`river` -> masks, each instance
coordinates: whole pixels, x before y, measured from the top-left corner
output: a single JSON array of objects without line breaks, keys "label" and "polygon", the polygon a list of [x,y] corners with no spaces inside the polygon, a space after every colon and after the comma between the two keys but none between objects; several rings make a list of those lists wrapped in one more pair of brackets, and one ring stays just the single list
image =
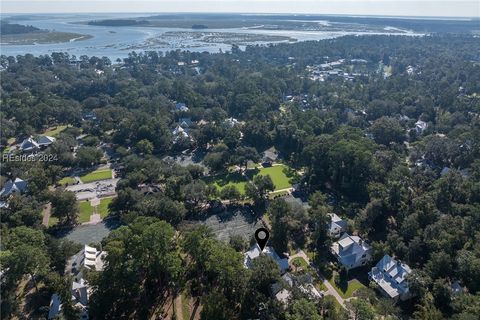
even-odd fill
[{"label": "river", "polygon": [[[231,45],[227,43],[206,43],[195,37],[191,37],[191,33],[223,33],[269,35],[288,37],[301,41],[312,40],[318,40],[338,37],[350,34],[359,35],[375,33],[360,30],[346,32],[336,31],[263,30],[256,28],[234,28],[199,30],[175,28],[163,28],[140,26],[110,27],[89,25],[81,22],[119,17],[119,15],[107,14],[66,14],[62,15],[56,14],[44,15],[19,16],[13,20],[10,16],[10,22],[33,26],[42,29],[91,35],[92,38],[85,40],[51,44],[15,45],[1,45],[0,49],[1,55],[14,56],[29,53],[34,55],[49,54],[53,52],[65,52],[78,57],[82,55],[106,57],[113,61],[127,57],[129,52],[134,50],[138,52],[147,50],[166,51],[178,49],[201,52],[205,51],[210,52],[226,51],[231,49]],[[380,34],[406,35],[404,31],[386,30]],[[135,17],[134,15],[121,15],[122,18]],[[173,31],[174,36],[165,37],[166,32],[172,34]],[[150,41],[159,38],[158,42]],[[260,41],[255,44],[266,44]],[[417,35],[408,32],[407,35]]]}]

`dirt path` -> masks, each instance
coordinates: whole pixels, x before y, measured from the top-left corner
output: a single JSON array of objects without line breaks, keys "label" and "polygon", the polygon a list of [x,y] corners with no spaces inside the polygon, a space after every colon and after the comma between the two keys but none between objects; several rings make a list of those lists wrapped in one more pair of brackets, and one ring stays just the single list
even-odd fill
[{"label": "dirt path", "polygon": [[180,293],[175,300],[174,302],[175,314],[176,318],[180,320],[185,320],[183,313],[182,300],[182,296]]},{"label": "dirt path", "polygon": [[287,192],[291,193],[294,189],[293,187],[288,187],[290,188],[287,188],[276,190],[269,192],[269,194],[279,193],[283,192]]},{"label": "dirt path", "polygon": [[51,207],[52,207],[50,202],[43,207],[42,214],[43,218],[42,223],[44,226],[48,227],[50,215],[51,213]]}]

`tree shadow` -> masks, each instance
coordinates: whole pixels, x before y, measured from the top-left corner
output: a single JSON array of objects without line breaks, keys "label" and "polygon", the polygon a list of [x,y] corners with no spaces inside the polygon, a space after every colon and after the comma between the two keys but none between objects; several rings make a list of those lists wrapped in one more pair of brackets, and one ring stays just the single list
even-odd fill
[{"label": "tree shadow", "polygon": [[106,228],[110,229],[108,230],[112,230],[116,229],[122,225],[121,221],[118,217],[112,216],[113,217],[108,217],[102,220]]},{"label": "tree shadow", "polygon": [[260,169],[256,168],[252,169],[250,169],[245,172],[247,173],[245,173],[248,178],[251,179],[260,172]]},{"label": "tree shadow", "polygon": [[48,309],[43,307],[48,306],[50,301],[50,292],[44,287],[39,288],[38,293],[36,290],[29,282],[28,286],[30,291],[25,295],[25,303],[24,307],[23,314],[28,314],[28,319],[36,319],[34,318],[40,319],[41,317],[46,315]]}]

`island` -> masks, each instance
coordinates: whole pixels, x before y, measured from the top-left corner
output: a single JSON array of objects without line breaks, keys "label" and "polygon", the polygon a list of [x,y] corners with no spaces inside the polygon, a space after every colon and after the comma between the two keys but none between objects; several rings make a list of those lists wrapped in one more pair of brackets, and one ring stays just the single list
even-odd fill
[{"label": "island", "polygon": [[2,45],[22,45],[45,44],[80,41],[92,38],[91,34],[89,35],[51,30],[40,29],[33,26],[27,26],[19,24],[4,22],[2,22],[0,26],[0,36]]},{"label": "island", "polygon": [[87,23],[88,25],[101,26],[108,26],[112,27],[112,26],[116,27],[121,26],[143,26],[148,24],[149,22],[145,20],[124,19],[110,19],[106,20],[98,20],[90,21]]}]

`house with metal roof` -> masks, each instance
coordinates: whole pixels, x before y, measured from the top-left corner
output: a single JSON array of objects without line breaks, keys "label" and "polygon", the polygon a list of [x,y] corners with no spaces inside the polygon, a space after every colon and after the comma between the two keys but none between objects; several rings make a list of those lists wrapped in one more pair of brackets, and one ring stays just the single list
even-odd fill
[{"label": "house with metal roof", "polygon": [[104,267],[104,260],[107,253],[90,246],[85,245],[83,249],[78,253],[69,259],[67,263],[66,269],[66,273],[74,276],[75,280],[78,281],[83,277],[83,268],[95,271],[103,271]]},{"label": "house with metal roof", "polygon": [[57,293],[53,293],[51,298],[49,306],[48,319],[54,319],[58,317],[59,316],[62,309],[62,303],[60,298],[58,294]]},{"label": "house with metal roof", "polygon": [[244,254],[244,266],[247,268],[251,268],[253,263],[254,259],[260,256],[260,254],[264,254],[272,258],[276,262],[280,269],[281,273],[283,273],[287,271],[289,267],[288,260],[287,258],[281,258],[276,252],[273,247],[268,247],[270,246],[265,247],[263,251],[260,248],[256,243],[251,249]]},{"label": "house with metal roof", "polygon": [[8,198],[10,195],[15,194],[20,194],[26,191],[27,187],[27,182],[17,177],[14,181],[10,180],[6,182],[3,188],[0,192],[0,198]]},{"label": "house with metal roof", "polygon": [[20,145],[20,149],[25,152],[32,152],[37,151],[40,147],[38,143],[32,138],[34,137],[30,137],[26,139],[22,141],[22,142]]},{"label": "house with metal roof", "polygon": [[330,236],[334,237],[338,237],[342,234],[346,232],[347,230],[348,225],[346,220],[344,220],[334,213],[329,213],[328,216],[329,216],[331,220],[327,227],[328,227],[328,232]]},{"label": "house with metal roof", "polygon": [[176,103],[175,105],[175,109],[176,111],[185,112],[189,110],[189,108],[185,105],[187,104],[183,103],[179,102],[181,103]]},{"label": "house with metal roof", "polygon": [[50,145],[56,141],[56,138],[49,136],[45,135],[41,135],[36,138],[36,141],[38,145],[40,148],[49,146]]},{"label": "house with metal roof", "polygon": [[83,320],[89,319],[88,308],[89,297],[91,289],[88,283],[83,278],[78,281],[73,281],[71,290],[72,298],[72,302],[74,306],[79,312],[79,318]]},{"label": "house with metal roof", "polygon": [[373,281],[377,284],[380,291],[387,297],[394,299],[406,300],[411,297],[407,280],[406,280],[408,273],[409,275],[412,271],[408,265],[394,259],[386,254],[368,274],[371,281]]},{"label": "house with metal roof", "polygon": [[330,249],[333,255],[337,258],[338,262],[344,266],[348,270],[358,267],[363,266],[370,260],[371,256],[371,247],[364,241],[360,237],[348,235],[349,234],[345,233],[340,237],[339,241],[333,243]]}]

